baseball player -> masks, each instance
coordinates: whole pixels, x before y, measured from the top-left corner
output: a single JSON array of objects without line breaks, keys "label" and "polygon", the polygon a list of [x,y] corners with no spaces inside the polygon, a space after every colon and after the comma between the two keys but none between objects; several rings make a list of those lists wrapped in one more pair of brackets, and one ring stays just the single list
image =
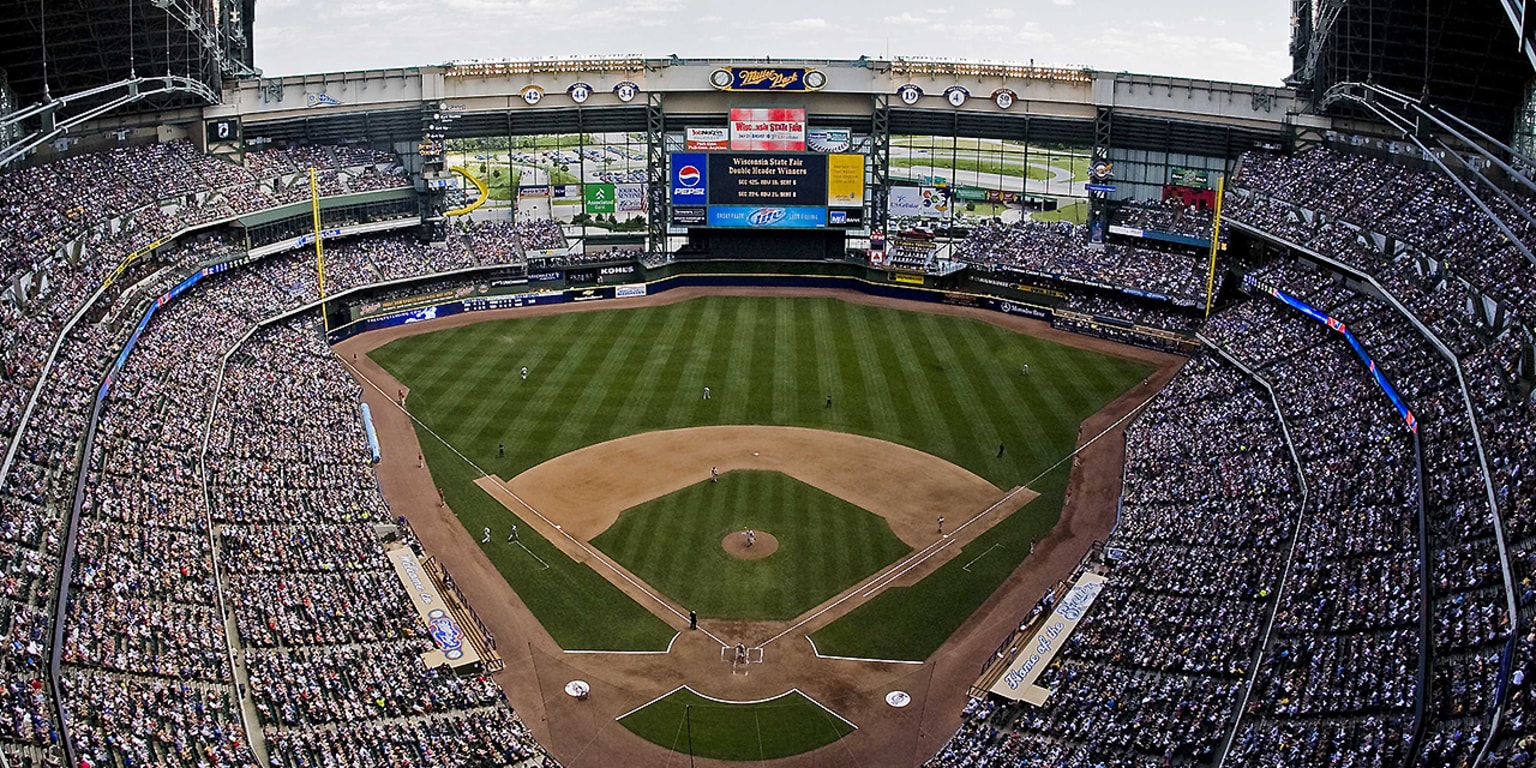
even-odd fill
[{"label": "baseball player", "polygon": [[508,542],[514,542],[518,540],[518,527],[516,524],[512,524],[507,539]]},{"label": "baseball player", "polygon": [[943,534],[943,528],[945,519],[942,515],[937,517],[937,529],[939,534]]},{"label": "baseball player", "polygon": [[1004,456],[1005,448],[1004,444],[1000,442],[996,457],[1000,459]]},{"label": "baseball player", "polygon": [[521,375],[521,379],[525,382],[528,377],[528,369],[526,366],[522,366],[520,371]]},{"label": "baseball player", "polygon": [[703,400],[711,400],[711,391],[710,387],[706,386],[703,389]]},{"label": "baseball player", "polygon": [[504,457],[504,443],[498,443],[498,458]]},{"label": "baseball player", "polygon": [[830,393],[826,396],[825,407],[826,409],[830,409],[832,406],[832,396]]},{"label": "baseball player", "polygon": [[746,546],[749,548],[753,547],[755,543],[755,531],[749,528],[746,532]]},{"label": "baseball player", "polygon": [[482,544],[489,543],[490,537],[491,532],[489,527],[485,527],[483,530]]},{"label": "baseball player", "polygon": [[711,478],[713,483],[718,483],[718,471],[716,467],[711,467]]}]

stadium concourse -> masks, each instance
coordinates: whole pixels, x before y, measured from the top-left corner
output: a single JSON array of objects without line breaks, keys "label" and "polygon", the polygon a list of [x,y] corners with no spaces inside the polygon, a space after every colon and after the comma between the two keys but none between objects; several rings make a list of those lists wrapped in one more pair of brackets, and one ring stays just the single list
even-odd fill
[{"label": "stadium concourse", "polygon": [[[1056,274],[1063,309],[1201,337],[1202,346],[1125,430],[1123,493],[1096,510],[1118,524],[1080,569],[1105,578],[1103,591],[1035,683],[1050,694],[1039,704],[980,694],[964,705],[958,732],[920,761],[929,766],[1532,766],[1531,675],[1536,672],[1536,413],[1530,395],[1528,318],[1536,314],[1536,197],[1480,187],[1487,210],[1441,172],[1358,153],[1317,149],[1293,155],[1246,154],[1224,200],[1231,238],[1262,238],[1269,247],[1239,256],[1245,289],[1209,317],[1071,286],[1093,281],[1200,303],[1204,264],[1193,254],[1135,242],[1089,249],[1084,228],[1060,223],[985,224],[956,247],[957,257],[986,274]],[[460,674],[429,661],[443,649],[394,572],[390,551],[430,555],[383,495],[359,402],[365,392],[318,332],[320,287],[306,250],[250,257],[254,243],[224,223],[306,200],[311,166],[326,197],[405,188],[411,181],[394,156],[353,148],[310,146],[252,152],[237,166],[175,141],[73,157],[0,174],[0,273],[21,297],[0,307],[0,558],[4,558],[1,751],[8,766],[61,765],[66,736],[82,766],[556,765],[486,668]],[[372,293],[371,301],[476,285],[457,270],[581,266],[616,254],[546,254],[566,244],[559,224],[536,220],[455,227],[441,248],[395,233],[336,240],[327,246],[326,294],[416,278],[428,282]],[[988,619],[1023,638],[1057,608],[1054,591],[1036,603],[990,604]],[[1198,212],[1153,206],[1128,209],[1120,221],[1189,234],[1208,224]],[[985,651],[960,660],[976,672],[993,661]]]}]

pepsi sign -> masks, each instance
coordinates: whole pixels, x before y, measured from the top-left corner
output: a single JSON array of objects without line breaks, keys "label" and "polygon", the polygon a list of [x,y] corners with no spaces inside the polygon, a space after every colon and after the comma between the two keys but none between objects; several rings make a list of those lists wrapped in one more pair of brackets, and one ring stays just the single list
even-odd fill
[{"label": "pepsi sign", "polygon": [[671,196],[674,204],[700,204],[707,201],[707,171],[706,156],[701,153],[677,153],[672,155],[672,173]]}]

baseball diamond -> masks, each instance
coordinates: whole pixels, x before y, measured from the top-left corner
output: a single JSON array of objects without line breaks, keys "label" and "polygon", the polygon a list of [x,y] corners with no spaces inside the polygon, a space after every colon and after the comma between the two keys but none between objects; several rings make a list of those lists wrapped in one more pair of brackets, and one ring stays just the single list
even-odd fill
[{"label": "baseball diamond", "polygon": [[[1536,768],[1536,321],[1536,7],[1520,2],[1076,0],[972,6],[889,0],[825,3],[185,0],[40,0],[0,7],[0,768]],[[568,44],[635,54],[556,56]]]}]

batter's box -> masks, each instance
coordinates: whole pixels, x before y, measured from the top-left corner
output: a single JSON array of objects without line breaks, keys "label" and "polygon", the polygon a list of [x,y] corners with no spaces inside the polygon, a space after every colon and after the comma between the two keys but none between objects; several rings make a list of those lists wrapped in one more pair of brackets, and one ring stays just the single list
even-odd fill
[{"label": "batter's box", "polygon": [[749,648],[739,644],[735,646],[721,646],[721,661],[732,664],[732,674],[748,674],[748,667],[753,664],[762,664],[764,659],[764,648],[760,646]]}]

